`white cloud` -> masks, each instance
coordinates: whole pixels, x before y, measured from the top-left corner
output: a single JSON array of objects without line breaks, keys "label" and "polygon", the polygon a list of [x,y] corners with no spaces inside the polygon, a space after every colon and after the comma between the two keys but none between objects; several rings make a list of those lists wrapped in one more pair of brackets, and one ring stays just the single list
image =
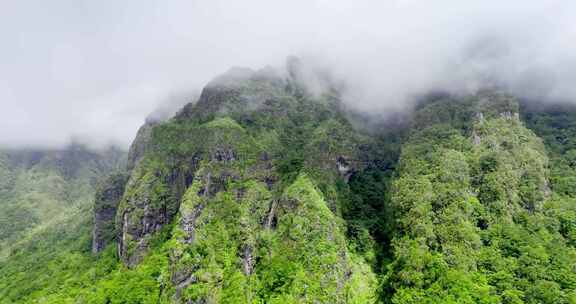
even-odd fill
[{"label": "white cloud", "polygon": [[0,12],[0,134],[0,145],[63,144],[70,136],[81,135],[99,143],[114,141],[127,145],[148,113],[173,92],[196,90],[216,75],[233,66],[262,67],[266,65],[281,65],[286,56],[293,54],[319,58],[349,83],[348,102],[361,108],[382,108],[401,105],[406,96],[432,88],[462,89],[472,85],[480,73],[497,78],[517,92],[549,97],[573,99],[576,95],[572,81],[576,72],[576,3],[569,0],[443,0],[427,1],[405,0],[299,0],[285,1],[263,0],[179,0],[121,1],[55,0],[50,2],[23,0],[3,2]]}]

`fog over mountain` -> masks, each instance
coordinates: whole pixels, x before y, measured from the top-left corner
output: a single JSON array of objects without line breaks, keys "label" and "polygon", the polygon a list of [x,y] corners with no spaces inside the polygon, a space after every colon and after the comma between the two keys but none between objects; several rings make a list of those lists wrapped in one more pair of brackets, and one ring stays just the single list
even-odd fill
[{"label": "fog over mountain", "polygon": [[576,101],[576,88],[573,84],[576,74],[576,3],[566,0],[472,0],[402,1],[302,0],[284,1],[256,0],[134,1],[84,1],[58,0],[48,1],[3,1],[0,10],[0,146],[57,146],[65,144],[73,137],[98,145],[116,143],[127,146],[146,117],[157,109],[164,113],[172,113],[173,109],[160,105],[168,100],[177,107],[193,99],[210,79],[234,66],[243,66],[256,69],[269,65],[280,67],[288,55],[300,56],[308,65],[328,71],[347,85],[343,96],[349,105],[364,110],[399,108],[416,94],[434,89],[466,91],[493,84],[505,86],[515,94],[545,100]]}]

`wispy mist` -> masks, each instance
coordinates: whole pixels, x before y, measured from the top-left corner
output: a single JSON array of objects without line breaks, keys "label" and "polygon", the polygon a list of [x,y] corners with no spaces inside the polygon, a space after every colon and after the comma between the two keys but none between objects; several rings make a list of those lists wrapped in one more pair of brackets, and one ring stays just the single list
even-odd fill
[{"label": "wispy mist", "polygon": [[63,145],[73,136],[98,144],[116,143],[127,145],[149,113],[172,113],[174,109],[156,111],[165,100],[192,100],[198,90],[212,78],[234,66],[244,66],[257,69],[267,65],[281,66],[288,55],[297,55],[328,70],[346,83],[345,100],[351,106],[361,109],[398,109],[414,95],[432,89],[463,91],[494,83],[507,87],[516,94],[545,99],[576,100],[576,38],[576,3],[568,0],[481,0],[391,1],[315,0],[273,1],[269,0],[123,1],[87,1],[57,0],[48,2],[24,0],[3,2],[0,11],[0,145]]}]

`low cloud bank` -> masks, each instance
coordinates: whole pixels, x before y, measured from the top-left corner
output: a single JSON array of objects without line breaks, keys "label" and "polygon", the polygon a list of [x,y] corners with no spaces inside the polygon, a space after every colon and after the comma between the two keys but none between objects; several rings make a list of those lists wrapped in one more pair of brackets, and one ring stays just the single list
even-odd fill
[{"label": "low cloud bank", "polygon": [[400,109],[416,95],[433,90],[468,92],[487,85],[497,84],[520,96],[540,100],[576,102],[576,38],[576,3],[564,0],[474,0],[468,1],[446,0],[431,1],[399,0],[378,1],[326,0],[271,1],[267,0],[126,1],[101,1],[85,2],[58,0],[46,3],[24,0],[5,4],[0,14],[2,45],[0,54],[0,146],[56,146],[66,144],[72,136],[98,145],[117,144],[127,146],[145,119],[159,119],[172,114],[181,103],[193,100],[201,88],[214,77],[233,66],[245,66],[254,70],[268,65],[281,66],[288,55],[297,55],[304,61],[331,74],[345,84],[344,98],[349,106],[360,110],[388,112]]}]

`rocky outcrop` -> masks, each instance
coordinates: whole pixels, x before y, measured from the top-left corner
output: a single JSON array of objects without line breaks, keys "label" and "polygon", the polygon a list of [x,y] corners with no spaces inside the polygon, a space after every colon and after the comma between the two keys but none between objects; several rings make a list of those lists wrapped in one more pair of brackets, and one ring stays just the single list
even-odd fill
[{"label": "rocky outcrop", "polygon": [[[338,190],[335,183],[346,182],[359,168],[356,152],[360,138],[339,114],[333,97],[317,102],[308,99],[308,94],[298,94],[293,90],[296,80],[276,77],[266,73],[242,70],[211,82],[203,91],[198,102],[186,105],[172,120],[142,127],[130,151],[129,162],[130,177],[115,216],[119,258],[130,268],[141,262],[159,235],[171,235],[164,248],[169,254],[171,296],[178,302],[189,303],[211,302],[218,298],[203,291],[244,288],[251,284],[247,281],[236,287],[223,285],[260,275],[257,269],[271,269],[261,263],[274,264],[274,256],[280,257],[289,251],[293,261],[314,259],[337,260],[336,270],[318,279],[327,282],[338,296],[333,300],[340,303],[343,290],[351,276],[349,266],[353,264],[349,259],[338,217]],[[330,252],[307,252],[308,236],[330,245]],[[294,267],[302,267],[313,277],[320,265],[311,266],[294,262]],[[299,177],[299,183],[292,187],[294,193],[284,195],[285,189]],[[296,241],[300,248],[292,252],[291,246]],[[319,219],[329,226],[318,225]],[[313,181],[304,178],[307,173]],[[248,298],[258,296],[251,293]]]},{"label": "rocky outcrop", "polygon": [[100,186],[95,196],[94,215],[94,221],[92,245],[92,253],[100,253],[104,248],[114,240],[115,234],[115,220],[117,207],[123,195],[125,186],[128,178],[127,173],[117,173],[109,176]]},{"label": "rocky outcrop", "polygon": [[181,198],[185,190],[192,181],[196,167],[192,161],[189,168],[177,167],[164,170],[153,166],[141,164],[133,171],[127,184],[125,192],[116,214],[116,226],[118,230],[118,255],[127,266],[133,266],[139,263],[147,249],[152,236],[173,220],[178,211]]},{"label": "rocky outcrop", "polygon": [[[275,179],[272,174],[262,174],[271,168],[270,159],[256,161],[254,166],[246,166],[253,160],[258,160],[263,151],[237,122],[229,118],[217,118],[205,123],[197,123],[194,128],[190,128],[195,118],[189,117],[182,121],[187,116],[182,110],[173,121],[153,127],[149,134],[153,135],[144,149],[144,154],[132,170],[131,177],[126,188],[126,192],[116,217],[119,234],[118,239],[118,254],[129,267],[139,262],[147,250],[150,238],[167,224],[172,222],[179,211],[183,194],[195,180],[203,180],[205,186],[198,190],[198,195],[210,197],[225,189],[228,182],[239,178],[241,167],[259,176],[264,182],[272,183]],[[193,232],[193,218],[183,217],[184,230]],[[204,170],[200,176],[197,171],[208,164],[217,168]],[[212,96],[230,102],[226,94],[222,96]],[[207,101],[201,97],[198,106],[203,104]],[[242,197],[242,192],[239,188],[237,195]],[[210,112],[217,109],[201,109]],[[203,96],[209,93],[206,89]]]}]

